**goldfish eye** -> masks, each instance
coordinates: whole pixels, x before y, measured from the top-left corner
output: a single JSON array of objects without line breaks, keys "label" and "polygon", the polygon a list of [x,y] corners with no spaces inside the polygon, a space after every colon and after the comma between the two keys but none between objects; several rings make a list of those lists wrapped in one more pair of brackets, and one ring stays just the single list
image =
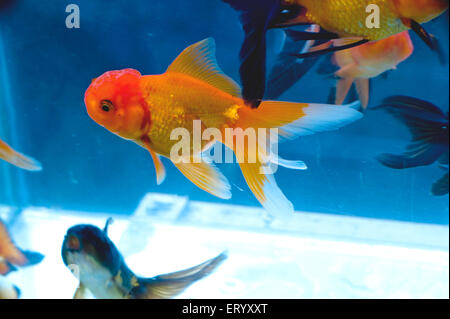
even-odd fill
[{"label": "goldfish eye", "polygon": [[111,101],[107,100],[102,100],[101,103],[101,107],[103,111],[108,112],[113,109],[113,103]]}]

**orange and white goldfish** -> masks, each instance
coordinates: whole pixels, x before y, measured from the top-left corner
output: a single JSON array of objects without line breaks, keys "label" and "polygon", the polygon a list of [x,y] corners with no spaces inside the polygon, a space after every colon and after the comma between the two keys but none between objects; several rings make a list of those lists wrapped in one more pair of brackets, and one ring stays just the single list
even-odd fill
[{"label": "orange and white goldfish", "polygon": [[36,160],[30,157],[24,155],[16,151],[7,144],[4,141],[0,140],[0,158],[18,167],[31,171],[38,171],[42,170],[41,164]]},{"label": "orange and white goldfish", "polygon": [[[330,40],[340,38],[350,38],[354,41],[342,47],[333,47],[314,52],[310,52],[300,55],[304,57],[336,51],[365,43],[369,41],[381,40],[393,35],[412,29],[432,48],[438,52],[438,43],[421,25],[443,14],[449,8],[449,0],[305,0],[222,0],[241,13],[241,20],[246,36],[240,53],[241,63],[240,73],[243,86],[243,96],[247,103],[253,107],[257,108],[265,93],[266,69],[266,32],[272,28],[283,28],[296,25],[311,24],[317,24],[328,33],[319,34],[307,32],[300,32],[296,35],[298,40]],[[369,9],[375,6],[379,12],[379,27],[370,25],[367,23],[372,13]]]},{"label": "orange and white goldfish", "polygon": [[[155,164],[158,185],[165,179],[165,170],[160,156],[170,158],[175,165],[189,180],[202,189],[220,198],[229,199],[231,195],[229,182],[214,165],[201,158],[202,153],[210,148],[214,142],[222,143],[235,152],[242,171],[248,185],[256,197],[267,210],[275,214],[282,212],[293,212],[293,207],[278,187],[272,174],[262,173],[266,164],[261,157],[270,157],[265,147],[270,140],[255,141],[255,145],[251,145],[250,138],[247,147],[236,141],[245,140],[247,129],[278,129],[278,135],[288,138],[336,129],[361,118],[363,114],[350,107],[341,107],[334,105],[327,105],[266,101],[257,109],[248,108],[240,94],[240,87],[221,71],[215,59],[215,44],[213,39],[206,39],[185,49],[162,75],[141,75],[138,71],[131,69],[107,72],[93,81],[85,93],[85,102],[88,113],[93,120],[110,131],[141,146],[149,151]],[[189,142],[189,154],[183,156],[182,162],[171,158],[171,151],[179,142],[170,138],[173,131],[181,128],[188,131],[191,137],[196,134],[203,135],[207,129],[216,129],[221,133],[206,141],[198,148]],[[225,139],[227,129],[233,129],[234,139]],[[201,121],[200,132],[194,132],[194,121]],[[262,156],[250,156],[255,153]]]},{"label": "orange and white goldfish", "polygon": [[[355,83],[362,107],[366,109],[369,103],[369,79],[374,78],[387,71],[397,68],[398,64],[404,61],[411,56],[414,50],[414,46],[407,30],[403,32],[392,36],[382,40],[369,42],[360,46],[349,49],[336,52],[333,56],[333,62],[340,68],[335,74],[339,79],[337,85],[336,99],[335,103],[339,105],[343,103],[353,83]],[[343,40],[334,40],[337,46]]]}]

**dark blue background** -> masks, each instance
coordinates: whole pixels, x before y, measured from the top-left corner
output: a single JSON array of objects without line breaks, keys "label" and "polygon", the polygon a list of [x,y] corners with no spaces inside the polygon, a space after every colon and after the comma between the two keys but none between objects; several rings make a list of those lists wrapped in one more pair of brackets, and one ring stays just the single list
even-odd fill
[{"label": "dark blue background", "polygon": [[[83,101],[84,93],[92,78],[112,69],[135,68],[144,74],[162,73],[181,50],[193,43],[208,37],[216,38],[218,61],[225,73],[238,80],[238,54],[243,36],[236,12],[218,0],[155,0],[111,1],[101,0],[53,1],[25,0],[15,2],[9,11],[0,13],[0,34],[3,42],[12,109],[7,110],[0,93],[0,114],[8,114],[0,123],[13,129],[8,133],[16,148],[39,159],[45,167],[41,173],[24,172],[0,162],[0,188],[0,202],[80,210],[130,214],[146,192],[157,192],[187,195],[194,200],[225,202],[198,189],[178,172],[168,160],[163,160],[169,172],[165,183],[157,187],[152,161],[147,151],[110,133],[92,121],[87,115]],[[411,137],[405,127],[382,111],[370,111],[364,119],[342,130],[299,139],[279,146],[282,157],[306,160],[310,169],[304,173],[280,168],[277,174],[278,184],[298,210],[420,222],[449,224],[449,197],[437,198],[430,194],[431,184],[444,174],[436,165],[402,171],[388,169],[375,161],[375,155],[384,152],[401,153]],[[416,49],[413,56],[385,79],[379,78],[373,81],[371,105],[376,105],[381,99],[394,94],[409,95],[427,100],[447,110],[449,103],[449,67],[440,65],[437,57],[413,34]],[[325,103],[333,81],[312,72],[284,96],[283,100]],[[226,203],[260,206],[246,185],[238,165],[220,165],[233,187],[233,198]],[[426,25],[429,31],[439,37],[448,57],[448,17],[444,16]],[[71,3],[77,3],[81,10],[81,29],[67,29],[65,7]],[[7,195],[9,187],[14,187],[14,195]],[[276,38],[275,30],[269,37]],[[11,174],[12,181],[5,180]]]}]

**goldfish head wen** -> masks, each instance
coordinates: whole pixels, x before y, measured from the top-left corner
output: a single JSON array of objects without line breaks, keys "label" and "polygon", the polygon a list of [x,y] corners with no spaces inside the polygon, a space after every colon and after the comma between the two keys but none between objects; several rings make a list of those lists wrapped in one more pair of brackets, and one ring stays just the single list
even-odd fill
[{"label": "goldfish head wen", "polygon": [[141,86],[141,75],[138,71],[131,69],[125,69],[117,71],[110,71],[93,80],[85,94],[85,104],[89,115],[95,122],[121,137],[128,139],[139,139],[145,132],[149,123],[149,111],[146,103],[142,95]]},{"label": "goldfish head wen", "polygon": [[81,256],[88,256],[100,264],[110,266],[117,266],[117,262],[119,255],[113,244],[102,230],[92,225],[78,225],[69,229],[64,239],[62,247],[62,252],[63,260],[66,265],[72,264],[76,264],[79,260]]},{"label": "goldfish head wen", "polygon": [[401,17],[413,20],[419,23],[425,23],[439,16],[449,8],[449,0],[393,0],[398,13]]}]

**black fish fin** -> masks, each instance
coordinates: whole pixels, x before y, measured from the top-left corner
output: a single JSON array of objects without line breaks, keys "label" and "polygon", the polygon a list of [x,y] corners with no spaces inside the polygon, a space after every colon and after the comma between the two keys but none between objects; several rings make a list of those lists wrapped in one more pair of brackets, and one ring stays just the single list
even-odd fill
[{"label": "black fish fin", "polygon": [[435,196],[444,196],[448,194],[449,194],[449,173],[447,173],[440,179],[433,184],[432,189],[432,194]]},{"label": "black fish fin", "polygon": [[13,285],[13,287],[16,293],[17,297],[18,300],[21,296],[21,292],[20,288],[17,287],[19,286]]},{"label": "black fish fin", "polygon": [[335,86],[330,89],[329,94],[327,98],[327,102],[326,103],[331,105],[334,104],[335,104],[336,98],[336,88]]},{"label": "black fish fin", "polygon": [[424,148],[419,151],[415,152],[407,152],[402,155],[386,154],[382,154],[377,157],[378,161],[385,166],[395,169],[404,169],[430,165],[434,163],[443,151],[441,149],[428,146],[429,147]]},{"label": "black fish fin", "polygon": [[285,31],[287,36],[294,41],[298,41],[317,40],[331,40],[339,38],[339,36],[333,33],[328,32],[322,29],[320,32],[299,31],[295,30],[287,30]]},{"label": "black fish fin", "polygon": [[434,43],[430,35],[425,29],[424,27],[414,20],[410,19],[404,19],[403,22],[406,26],[411,28],[433,51],[434,49]]},{"label": "black fish fin", "polygon": [[23,253],[27,260],[27,264],[23,266],[30,266],[38,264],[44,259],[44,255],[41,254],[37,252],[29,251],[25,251],[21,252]]},{"label": "black fish fin", "polygon": [[436,53],[441,64],[442,65],[447,65],[448,63],[448,59],[446,54],[440,42],[435,36],[430,34],[430,36],[433,42],[434,50]]},{"label": "black fish fin", "polygon": [[440,109],[434,105],[428,102],[413,98],[404,96],[394,96],[384,100],[381,106],[377,107],[384,109],[404,123],[410,131],[413,137],[413,143],[408,146],[408,150],[402,155],[382,154],[377,159],[384,165],[393,168],[400,169],[430,165],[439,159],[446,150],[448,153],[448,119]]},{"label": "black fish fin", "polygon": [[333,57],[331,54],[330,56],[326,56],[318,66],[317,70],[316,70],[318,74],[323,75],[333,75],[340,69],[337,65],[333,63]]},{"label": "black fish fin", "polygon": [[409,19],[404,19],[403,22],[406,26],[410,27],[424,42],[430,48],[438,55],[439,60],[442,65],[446,65],[448,63],[446,55],[440,43],[435,36],[432,35],[427,32],[424,27],[417,22],[413,20]]},{"label": "black fish fin", "polygon": [[315,58],[300,60],[288,53],[291,52],[300,52],[308,48],[308,43],[293,40],[288,36],[282,51],[278,56],[274,66],[271,71],[269,77],[266,95],[265,98],[270,100],[277,99],[308,73],[320,59]]},{"label": "black fish fin", "polygon": [[216,257],[194,267],[185,270],[158,276],[151,278],[139,278],[137,287],[133,288],[131,291],[131,297],[139,299],[166,299],[171,298],[183,292],[188,287],[195,282],[211,274],[227,257],[227,253],[225,252]]},{"label": "black fish fin", "polygon": [[114,219],[111,217],[109,217],[106,222],[103,230],[104,234],[108,235],[106,234],[108,234],[108,229],[110,225],[114,222]]},{"label": "black fish fin", "polygon": [[364,39],[359,41],[345,45],[330,47],[325,49],[307,52],[305,53],[296,54],[292,54],[292,55],[302,59],[321,55],[328,53],[335,52],[348,49],[359,46],[368,42],[370,41],[365,39]]},{"label": "black fish fin", "polygon": [[264,96],[266,85],[266,33],[270,26],[271,21],[280,12],[280,2],[277,0],[259,0],[256,4],[254,0],[222,0],[241,13],[240,19],[245,33],[245,39],[241,49],[240,56],[241,63],[240,70],[240,75],[243,88],[242,93],[244,99],[248,105],[254,108],[259,106]]},{"label": "black fish fin", "polygon": [[387,71],[383,73],[380,75],[380,77],[381,79],[386,80],[388,79],[391,72],[392,71]]}]

